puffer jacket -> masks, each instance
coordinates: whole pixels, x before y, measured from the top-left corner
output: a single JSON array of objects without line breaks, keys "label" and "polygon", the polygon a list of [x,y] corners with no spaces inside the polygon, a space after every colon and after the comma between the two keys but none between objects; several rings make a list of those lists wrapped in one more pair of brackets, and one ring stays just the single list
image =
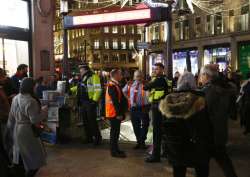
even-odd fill
[{"label": "puffer jacket", "polygon": [[192,167],[203,164],[209,162],[210,154],[210,148],[212,144],[212,130],[208,115],[206,109],[205,100],[201,92],[191,91],[186,91],[184,92],[178,92],[170,94],[163,100],[160,103],[159,108],[162,113],[165,117],[163,127],[163,138],[166,144],[166,151],[168,154],[168,159],[171,164]]}]

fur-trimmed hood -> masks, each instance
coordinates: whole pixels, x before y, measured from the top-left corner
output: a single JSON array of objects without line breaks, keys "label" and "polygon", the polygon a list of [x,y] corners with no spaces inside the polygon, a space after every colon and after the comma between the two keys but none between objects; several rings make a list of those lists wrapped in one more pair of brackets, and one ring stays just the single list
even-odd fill
[{"label": "fur-trimmed hood", "polygon": [[173,93],[166,96],[160,103],[159,108],[162,114],[167,118],[176,118],[187,119],[191,117],[193,115],[205,108],[205,101],[204,97],[196,93],[192,92],[176,92],[178,93]]}]

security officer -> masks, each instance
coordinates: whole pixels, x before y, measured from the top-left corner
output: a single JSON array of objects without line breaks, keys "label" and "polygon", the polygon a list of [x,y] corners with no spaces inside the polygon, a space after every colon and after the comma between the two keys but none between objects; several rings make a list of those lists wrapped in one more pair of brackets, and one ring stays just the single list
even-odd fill
[{"label": "security officer", "polygon": [[148,129],[150,120],[149,119],[149,112],[150,106],[148,100],[147,93],[144,89],[145,83],[143,80],[143,75],[141,71],[138,70],[134,72],[134,81],[129,82],[123,89],[123,92],[126,96],[128,100],[129,108],[130,110],[131,120],[136,138],[137,140],[137,145],[133,148],[136,149],[145,149],[147,148],[145,144],[145,142],[147,138]]},{"label": "security officer", "polygon": [[121,88],[120,83],[122,79],[122,75],[121,70],[117,69],[115,69],[110,72],[111,79],[107,85],[105,99],[105,106],[106,118],[110,120],[110,124],[111,128],[110,133],[110,145],[111,155],[112,157],[121,158],[125,158],[126,156],[125,152],[124,152],[119,149],[118,140],[119,142],[120,131],[121,121],[125,119],[125,113],[127,109],[127,102],[126,98],[123,93]]},{"label": "security officer", "polygon": [[168,93],[168,82],[164,75],[163,76],[164,70],[164,65],[161,63],[157,63],[153,66],[155,66],[155,72],[156,76],[152,81],[145,85],[144,89],[146,90],[150,90],[150,97],[152,114],[153,124],[153,150],[152,155],[146,158],[145,162],[152,163],[156,162],[160,162],[161,152],[161,139],[162,133],[161,129],[162,125],[162,115],[160,112],[158,107],[160,100],[164,98]]},{"label": "security officer", "polygon": [[77,96],[78,105],[80,106],[80,115],[83,122],[86,134],[87,142],[90,143],[94,142],[94,145],[98,145],[100,144],[102,139],[97,120],[97,109],[98,103],[100,99],[102,90],[101,88],[101,84],[99,76],[90,70],[89,66],[86,64],[84,64],[79,66],[80,73],[81,77],[80,81],[77,86],[71,88],[71,92]]}]

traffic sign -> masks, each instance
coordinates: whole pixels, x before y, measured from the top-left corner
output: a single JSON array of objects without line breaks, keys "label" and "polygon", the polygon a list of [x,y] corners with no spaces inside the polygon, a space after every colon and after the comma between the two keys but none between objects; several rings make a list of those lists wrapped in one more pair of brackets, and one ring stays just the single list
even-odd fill
[{"label": "traffic sign", "polygon": [[148,49],[149,48],[149,44],[145,42],[141,42],[137,43],[137,48],[140,49]]}]

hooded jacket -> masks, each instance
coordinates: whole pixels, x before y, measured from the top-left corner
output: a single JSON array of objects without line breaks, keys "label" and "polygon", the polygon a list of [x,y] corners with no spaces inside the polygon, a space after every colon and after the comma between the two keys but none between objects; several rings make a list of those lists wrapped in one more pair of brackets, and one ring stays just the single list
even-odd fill
[{"label": "hooded jacket", "polygon": [[161,112],[165,118],[164,120],[163,131],[164,132],[163,139],[165,139],[168,156],[170,163],[176,165],[190,166],[194,166],[199,165],[204,163],[208,163],[210,155],[210,144],[212,144],[212,133],[210,124],[209,119],[207,115],[206,110],[205,100],[201,92],[191,91],[187,91],[183,92],[178,92],[170,94],[163,99],[160,103],[159,108]]}]

